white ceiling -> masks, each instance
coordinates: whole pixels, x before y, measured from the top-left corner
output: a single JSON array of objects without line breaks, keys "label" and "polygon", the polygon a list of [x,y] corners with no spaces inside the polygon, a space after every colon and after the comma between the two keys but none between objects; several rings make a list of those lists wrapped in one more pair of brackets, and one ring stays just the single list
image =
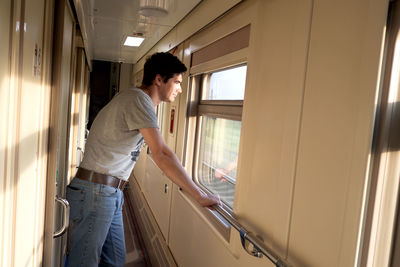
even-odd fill
[{"label": "white ceiling", "polygon": [[[92,55],[93,59],[117,62],[135,63],[200,2],[202,0],[166,0],[168,3],[168,14],[163,17],[145,17],[139,14],[139,0],[75,0],[77,9],[81,7],[85,25],[82,30],[87,32],[82,35],[87,37],[88,45],[92,51]],[[145,40],[138,48],[122,46],[126,36],[131,35],[136,32],[144,33]],[[79,10],[77,10],[79,20]]]}]

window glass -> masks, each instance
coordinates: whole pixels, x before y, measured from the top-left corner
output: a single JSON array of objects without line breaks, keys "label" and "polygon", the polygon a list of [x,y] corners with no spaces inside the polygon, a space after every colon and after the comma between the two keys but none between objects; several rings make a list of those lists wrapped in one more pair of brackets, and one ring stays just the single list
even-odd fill
[{"label": "window glass", "polygon": [[212,73],[210,76],[209,87],[204,90],[203,100],[243,100],[244,96],[247,65],[237,67],[216,72]]},{"label": "window glass", "polygon": [[221,198],[228,206],[233,207],[233,204],[236,179],[237,164],[241,126],[241,122],[239,121],[207,116],[201,116],[201,128],[199,154],[197,165],[197,176],[199,183],[207,188],[214,193],[219,194]]}]

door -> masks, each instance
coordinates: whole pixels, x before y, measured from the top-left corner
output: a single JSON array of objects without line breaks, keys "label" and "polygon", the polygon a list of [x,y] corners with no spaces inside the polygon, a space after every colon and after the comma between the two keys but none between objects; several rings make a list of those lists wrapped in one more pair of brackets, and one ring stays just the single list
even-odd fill
[{"label": "door", "polygon": [[66,250],[67,238],[65,234],[59,237],[54,237],[53,233],[61,227],[65,218],[62,206],[54,202],[55,196],[65,198],[65,189],[69,179],[69,140],[71,115],[71,95],[74,77],[74,45],[75,23],[73,14],[68,1],[64,0],[56,1],[55,12],[53,59],[52,88],[50,120],[49,156],[48,167],[48,187],[46,197],[46,227],[48,230],[45,237],[44,266],[64,266]]},{"label": "door", "polygon": [[0,170],[1,174],[0,185],[0,217],[0,266],[42,266],[44,237],[46,231],[45,222],[45,201],[47,177],[50,88],[51,74],[52,23],[53,21],[54,1],[50,0],[25,1],[20,0],[0,1],[0,31],[2,35],[2,41],[0,45],[0,118]]}]

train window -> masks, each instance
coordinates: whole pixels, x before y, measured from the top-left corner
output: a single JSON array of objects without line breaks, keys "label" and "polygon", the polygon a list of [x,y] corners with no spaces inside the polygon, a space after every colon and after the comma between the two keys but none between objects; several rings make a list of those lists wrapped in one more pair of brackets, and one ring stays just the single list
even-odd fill
[{"label": "train window", "polygon": [[201,118],[201,131],[198,166],[198,179],[200,184],[201,184],[213,192],[220,194],[222,200],[224,200],[229,206],[233,207],[233,194],[235,190],[236,176],[236,169],[238,154],[241,123],[242,122],[213,117],[203,116]]},{"label": "train window", "polygon": [[194,167],[194,176],[197,182],[203,187],[212,192],[220,195],[222,201],[229,207],[233,208],[238,156],[241,127],[241,118],[245,86],[246,74],[247,65],[241,65],[235,67],[196,76],[201,85],[200,99],[197,110],[197,146],[195,152]]},{"label": "train window", "polygon": [[243,100],[244,95],[245,81],[247,66],[246,65],[234,68],[220,71],[210,74],[209,85],[207,89],[203,91],[203,100]]}]

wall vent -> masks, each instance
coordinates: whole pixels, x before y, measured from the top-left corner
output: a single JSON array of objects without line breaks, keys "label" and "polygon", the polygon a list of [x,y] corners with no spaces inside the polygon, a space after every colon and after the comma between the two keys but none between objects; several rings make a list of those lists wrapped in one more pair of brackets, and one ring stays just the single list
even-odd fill
[{"label": "wall vent", "polygon": [[156,238],[153,241],[153,246],[155,250],[155,254],[157,255],[158,261],[160,264],[160,266],[166,266],[170,267],[171,265],[168,264],[168,261],[163,250],[159,240],[160,239]]},{"label": "wall vent", "polygon": [[153,215],[135,178],[131,176],[129,184],[125,189],[129,192],[127,201],[130,201],[135,213],[140,231],[143,235],[142,238],[145,244],[152,266],[167,267],[178,267],[169,248],[167,244],[164,239],[160,229]]},{"label": "wall vent", "polygon": [[156,234],[154,228],[153,228],[148,215],[145,209],[142,209],[141,214],[143,218],[143,220],[147,230],[147,232],[149,235],[150,236],[154,236]]}]

